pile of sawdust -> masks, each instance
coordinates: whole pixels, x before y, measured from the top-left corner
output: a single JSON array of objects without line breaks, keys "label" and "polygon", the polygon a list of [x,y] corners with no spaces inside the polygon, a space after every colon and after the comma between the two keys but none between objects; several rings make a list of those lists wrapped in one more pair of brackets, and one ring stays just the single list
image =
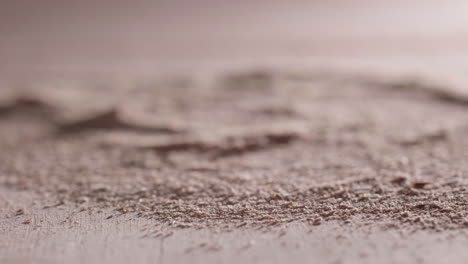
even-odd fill
[{"label": "pile of sawdust", "polygon": [[80,87],[41,85],[42,89],[15,91],[3,96],[0,107],[0,148],[0,185],[37,192],[57,199],[57,206],[68,203],[83,208],[113,208],[115,213],[109,217],[132,213],[139,217],[151,218],[175,227],[240,226],[272,226],[294,221],[302,221],[315,225],[331,220],[357,224],[384,221],[389,228],[406,226],[441,230],[468,227],[466,143],[465,135],[468,130],[468,106],[465,99],[447,92],[442,88],[430,88],[419,82],[383,81],[378,78],[339,74],[305,74],[268,71],[253,71],[217,76],[209,83],[202,83],[190,78],[176,78],[172,81],[135,82],[120,86],[95,86],[90,82],[83,82]]}]

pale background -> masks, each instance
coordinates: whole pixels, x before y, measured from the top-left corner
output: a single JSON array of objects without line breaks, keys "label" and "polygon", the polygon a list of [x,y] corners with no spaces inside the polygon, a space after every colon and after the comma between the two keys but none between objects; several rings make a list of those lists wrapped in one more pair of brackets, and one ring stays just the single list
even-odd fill
[{"label": "pale background", "polygon": [[372,69],[383,67],[388,71],[429,75],[435,78],[448,78],[459,83],[468,57],[468,2],[463,0],[436,1],[430,0],[405,1],[401,0],[383,1],[360,0],[330,1],[266,1],[262,0],[248,1],[205,0],[199,1],[150,1],[146,0],[130,1],[103,0],[99,1],[69,1],[47,0],[43,1],[9,0],[0,2],[0,72],[9,76],[14,72],[43,76],[47,74],[104,74],[112,72],[134,73],[151,72],[175,67],[193,70],[205,65],[263,64],[294,64],[345,65],[349,68],[366,67]]}]

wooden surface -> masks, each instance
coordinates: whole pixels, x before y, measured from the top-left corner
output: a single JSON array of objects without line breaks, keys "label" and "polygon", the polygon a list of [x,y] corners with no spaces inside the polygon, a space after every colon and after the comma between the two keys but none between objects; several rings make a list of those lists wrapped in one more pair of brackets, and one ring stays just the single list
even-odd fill
[{"label": "wooden surface", "polygon": [[[72,11],[55,11],[48,6],[38,6],[34,16],[26,11],[27,5],[2,10],[14,10],[19,16],[3,16],[2,39],[0,46],[0,59],[4,62],[0,67],[1,80],[20,78],[29,80],[53,78],[78,79],[84,76],[147,75],[169,71],[197,71],[204,68],[244,67],[248,65],[287,65],[298,68],[313,66],[348,69],[394,76],[412,75],[435,80],[448,86],[466,90],[466,67],[468,55],[467,5],[465,1],[418,1],[412,4],[402,0],[383,4],[366,1],[318,1],[313,4],[298,1],[295,5],[275,4],[266,8],[263,2],[249,8],[205,9],[198,9],[196,18],[185,15],[183,20],[177,19],[177,5],[159,12],[143,7],[132,10],[134,16],[110,19],[103,6],[94,13],[85,4],[75,17]],[[78,208],[67,205],[43,209],[50,201],[37,199],[36,194],[12,189],[4,186],[0,190],[0,263],[272,263],[299,262],[322,263],[466,263],[468,238],[466,230],[436,232],[427,230],[405,235],[394,229],[384,231],[378,223],[356,229],[331,222],[315,227],[293,224],[268,232],[242,228],[229,232],[189,229],[170,231],[156,222],[139,218],[123,217],[106,219],[109,214],[105,211],[79,212]],[[14,216],[19,209],[24,209],[24,214]],[[160,230],[152,236],[147,230]],[[117,10],[125,13],[125,8],[117,6]],[[164,19],[160,20],[151,12],[161,15]],[[142,10],[151,10],[143,15]]]},{"label": "wooden surface", "polygon": [[[299,224],[293,224],[267,232],[251,229],[240,229],[229,232],[218,232],[214,230],[201,230],[187,229],[168,232],[159,237],[149,234],[148,230],[165,229],[155,222],[129,216],[107,219],[107,212],[80,213],[78,209],[65,206],[43,210],[31,194],[2,189],[0,197],[1,210],[0,231],[0,262],[5,263],[186,263],[286,263],[314,262],[327,263],[464,263],[467,257],[468,235],[467,231],[431,232],[418,231],[412,234],[402,234],[397,230],[383,230],[376,226],[362,227],[357,229],[332,223],[312,227]],[[19,208],[23,208],[26,214],[19,216],[13,216]],[[32,224],[21,224],[29,219]]]}]

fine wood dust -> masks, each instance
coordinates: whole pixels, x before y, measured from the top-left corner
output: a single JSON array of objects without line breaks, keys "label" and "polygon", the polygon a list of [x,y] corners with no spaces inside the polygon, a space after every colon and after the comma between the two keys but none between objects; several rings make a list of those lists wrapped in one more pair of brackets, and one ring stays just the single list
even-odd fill
[{"label": "fine wood dust", "polygon": [[[462,96],[452,94],[443,88],[426,88],[426,84],[415,81],[390,81],[371,76],[353,76],[336,73],[326,75],[259,70],[214,76],[213,82],[200,84],[194,79],[183,77],[184,85],[175,82],[142,81],[122,90],[118,87],[105,87],[107,99],[103,100],[102,83],[97,88],[89,87],[75,103],[55,105],[60,94],[67,94],[65,84],[60,91],[45,89],[40,98],[21,92],[21,96],[0,106],[1,124],[0,185],[55,197],[57,206],[69,204],[85,208],[112,208],[114,212],[108,219],[124,214],[153,219],[176,228],[209,227],[231,228],[248,226],[266,228],[300,221],[314,226],[330,221],[356,225],[383,222],[390,228],[412,227],[440,230],[464,228],[468,226],[466,142],[465,136],[468,131],[468,108]],[[84,101],[95,106],[105,100],[102,111],[91,112]],[[84,114],[73,119],[64,118],[70,112]]]}]

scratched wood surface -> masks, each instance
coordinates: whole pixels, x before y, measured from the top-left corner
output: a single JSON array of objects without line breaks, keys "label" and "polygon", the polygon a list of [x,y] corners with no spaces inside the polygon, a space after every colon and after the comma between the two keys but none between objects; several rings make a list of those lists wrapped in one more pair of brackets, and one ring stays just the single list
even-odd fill
[{"label": "scratched wood surface", "polygon": [[[182,24],[172,12],[178,8],[169,6],[161,11],[141,6],[132,10],[134,17],[106,19],[106,6],[100,6],[95,14],[84,3],[75,17],[72,10],[51,11],[50,6],[36,6],[34,14],[26,12],[27,6],[13,4],[3,9],[1,33],[5,37],[0,44],[0,59],[5,62],[0,64],[0,76],[5,79],[14,79],[85,78],[90,75],[147,75],[169,71],[192,71],[204,68],[242,67],[246,65],[287,65],[298,68],[312,66],[343,68],[367,72],[374,71],[393,76],[410,75],[422,76],[463,89],[467,86],[465,70],[468,59],[467,1],[453,1],[444,5],[437,1],[420,1],[411,5],[404,1],[397,1],[385,4],[371,4],[367,1],[350,1],[345,5],[331,1],[318,1],[315,5],[299,1],[293,5],[275,4],[267,8],[260,2],[251,7],[229,7],[223,10],[206,8],[197,9],[197,17],[185,16]],[[168,231],[157,222],[129,216],[107,219],[109,212],[102,210],[81,212],[73,206],[64,205],[43,209],[54,202],[38,198],[35,194],[3,186],[0,190],[0,263],[248,263],[318,262],[322,263],[467,263],[468,234],[465,230],[437,232],[424,231],[408,234],[393,230],[382,231],[378,225],[355,229],[335,223],[328,223],[312,228],[298,224],[292,224],[270,232],[243,228],[228,233],[211,230],[186,229],[177,231]],[[95,21],[96,25],[90,28],[89,21]],[[125,13],[125,7],[119,7],[119,12]],[[211,13],[219,13],[210,20]],[[156,229],[156,233],[147,232]]]},{"label": "scratched wood surface", "polygon": [[[412,234],[402,234],[397,230],[384,231],[374,227],[356,229],[331,223],[311,228],[300,224],[293,224],[267,232],[253,229],[241,229],[226,233],[213,230],[204,230],[188,229],[173,231],[157,236],[146,231],[159,227],[157,222],[127,216],[123,217],[107,219],[107,212],[80,212],[75,208],[60,206],[56,208],[42,209],[43,205],[36,201],[33,194],[2,189],[0,197],[1,212],[0,229],[0,262],[5,263],[188,263],[276,263],[295,262],[348,263],[464,263],[468,255],[465,249],[468,244],[468,233],[464,230],[437,233],[420,231]],[[18,209],[23,209],[24,213],[18,214]],[[29,220],[31,224],[22,224]]]}]

